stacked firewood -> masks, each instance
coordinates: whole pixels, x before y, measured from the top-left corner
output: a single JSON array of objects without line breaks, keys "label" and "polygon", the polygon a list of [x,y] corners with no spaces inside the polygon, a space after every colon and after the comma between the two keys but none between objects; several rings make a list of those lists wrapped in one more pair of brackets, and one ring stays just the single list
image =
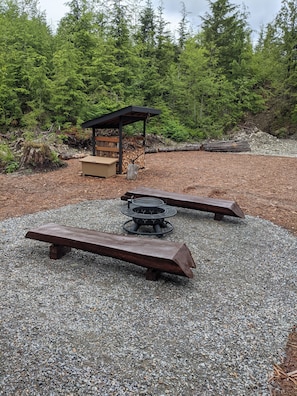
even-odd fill
[{"label": "stacked firewood", "polygon": [[123,139],[123,147],[122,170],[123,173],[127,173],[128,165],[131,164],[136,164],[140,170],[145,167],[145,148],[143,142],[143,136],[124,136]]}]

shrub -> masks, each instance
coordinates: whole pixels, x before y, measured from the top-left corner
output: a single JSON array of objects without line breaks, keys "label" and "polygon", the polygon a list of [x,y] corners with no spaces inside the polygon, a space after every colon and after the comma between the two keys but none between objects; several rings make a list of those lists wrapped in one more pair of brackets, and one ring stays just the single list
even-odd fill
[{"label": "shrub", "polygon": [[8,145],[6,144],[0,144],[0,169],[6,173],[11,173],[18,169],[19,165],[19,164],[12,151]]}]

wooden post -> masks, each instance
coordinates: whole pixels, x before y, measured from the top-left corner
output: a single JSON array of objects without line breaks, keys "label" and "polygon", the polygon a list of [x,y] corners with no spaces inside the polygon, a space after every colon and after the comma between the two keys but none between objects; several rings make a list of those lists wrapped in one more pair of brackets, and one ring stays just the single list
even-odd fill
[{"label": "wooden post", "polygon": [[144,119],[143,126],[143,146],[145,146],[145,142],[146,130],[146,123],[147,119]]},{"label": "wooden post", "polygon": [[123,152],[122,153],[123,149],[122,134],[123,125],[122,121],[122,117],[120,117],[119,126],[119,174],[122,174],[122,168]]},{"label": "wooden post", "polygon": [[96,149],[95,145],[96,147],[95,136],[95,127],[93,127],[92,130],[92,153],[94,157],[96,154]]}]

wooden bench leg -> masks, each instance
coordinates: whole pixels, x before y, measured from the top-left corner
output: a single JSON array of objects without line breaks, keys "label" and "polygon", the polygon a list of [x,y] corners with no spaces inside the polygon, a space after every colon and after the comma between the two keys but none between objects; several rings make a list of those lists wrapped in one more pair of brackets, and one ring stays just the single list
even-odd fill
[{"label": "wooden bench leg", "polygon": [[160,271],[152,268],[148,268],[146,272],[146,280],[155,281],[157,281],[160,275]]},{"label": "wooden bench leg", "polygon": [[49,256],[51,259],[59,259],[72,250],[70,249],[72,248],[65,246],[52,244],[50,247],[50,251]]},{"label": "wooden bench leg", "polygon": [[215,213],[214,217],[214,221],[215,220],[219,221],[223,219],[224,215],[223,214]]}]

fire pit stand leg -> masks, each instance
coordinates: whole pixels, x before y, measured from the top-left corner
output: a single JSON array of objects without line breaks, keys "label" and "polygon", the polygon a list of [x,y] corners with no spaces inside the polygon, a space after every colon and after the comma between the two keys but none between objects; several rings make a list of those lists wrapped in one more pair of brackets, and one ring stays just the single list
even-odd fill
[{"label": "fire pit stand leg", "polygon": [[162,233],[161,228],[159,224],[157,224],[153,225],[153,227],[154,231],[157,235]]},{"label": "fire pit stand leg", "polygon": [[131,223],[131,229],[130,227],[131,233],[137,233],[137,232],[139,228],[141,226],[133,221],[129,222]]},{"label": "fire pit stand leg", "polygon": [[131,234],[146,235],[154,235],[158,237],[161,237],[166,234],[171,232],[173,230],[173,226],[170,222],[165,220],[160,224],[155,224],[151,227],[153,227],[153,231],[146,231],[141,228],[145,225],[142,225],[134,222],[134,220],[129,220],[124,223],[123,228],[125,231]]}]

